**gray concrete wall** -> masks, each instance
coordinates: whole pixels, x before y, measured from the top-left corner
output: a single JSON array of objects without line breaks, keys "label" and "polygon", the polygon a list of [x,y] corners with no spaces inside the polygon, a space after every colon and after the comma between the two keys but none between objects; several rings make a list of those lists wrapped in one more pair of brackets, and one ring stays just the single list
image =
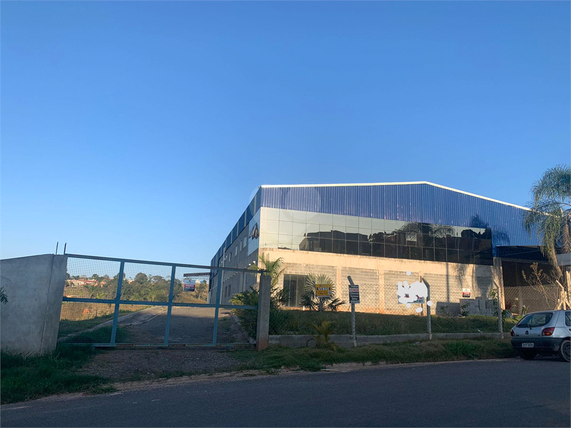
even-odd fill
[{"label": "gray concrete wall", "polygon": [[0,260],[0,284],[5,290],[9,303],[0,305],[1,317],[1,350],[16,353],[33,355],[49,353],[54,350],[56,346],[67,266],[67,256],[46,254],[35,256]]}]

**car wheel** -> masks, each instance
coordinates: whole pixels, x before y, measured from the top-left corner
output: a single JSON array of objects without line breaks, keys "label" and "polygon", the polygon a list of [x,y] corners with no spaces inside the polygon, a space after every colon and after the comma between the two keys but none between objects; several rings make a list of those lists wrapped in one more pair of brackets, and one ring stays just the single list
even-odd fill
[{"label": "car wheel", "polygon": [[521,357],[526,360],[532,360],[536,357],[537,353],[537,351],[524,350],[526,351],[521,351]]},{"label": "car wheel", "polygon": [[562,361],[570,362],[571,345],[571,341],[568,339],[562,341],[559,351],[559,355]]}]

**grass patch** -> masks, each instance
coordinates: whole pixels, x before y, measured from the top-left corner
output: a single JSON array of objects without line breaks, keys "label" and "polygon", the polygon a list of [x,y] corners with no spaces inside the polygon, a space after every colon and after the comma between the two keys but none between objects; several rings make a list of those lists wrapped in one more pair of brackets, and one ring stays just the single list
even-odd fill
[{"label": "grass patch", "polygon": [[232,355],[243,362],[245,369],[267,370],[289,368],[312,371],[321,370],[327,365],[342,363],[404,363],[427,362],[516,357],[516,353],[513,349],[509,339],[492,339],[482,338],[465,340],[438,340],[419,342],[403,342],[371,345],[355,348],[338,348],[338,350],[311,348],[302,348],[292,349],[284,347],[272,346],[261,352],[250,350],[237,350]]},{"label": "grass patch", "polygon": [[[332,334],[351,334],[351,314],[347,312],[321,312],[290,310],[275,310],[270,313],[270,334],[290,334],[294,335],[309,334],[315,334],[312,324],[319,325],[324,321],[333,322]],[[356,313],[356,333],[362,335],[386,335],[405,334],[426,333],[426,317],[415,315],[398,315],[363,313]],[[432,333],[473,333],[484,332],[493,333],[498,331],[496,317],[477,316],[459,317],[448,317],[432,316]],[[516,324],[516,320],[506,319],[504,323],[504,331],[508,331]]]},{"label": "grass patch", "polygon": [[1,352],[1,403],[4,404],[33,399],[55,394],[72,392],[89,391],[94,393],[109,392],[111,387],[106,379],[96,376],[84,375],[77,373],[77,369],[87,362],[96,352],[89,346],[79,346],[59,345],[51,355],[30,357]]}]

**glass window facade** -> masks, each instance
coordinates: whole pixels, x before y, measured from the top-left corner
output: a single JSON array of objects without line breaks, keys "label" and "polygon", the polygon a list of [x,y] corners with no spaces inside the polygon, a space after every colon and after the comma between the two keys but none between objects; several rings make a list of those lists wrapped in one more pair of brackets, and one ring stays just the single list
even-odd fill
[{"label": "glass window facade", "polygon": [[458,226],[447,226],[423,223],[365,218],[361,217],[305,212],[267,208],[262,208],[260,240],[260,247],[380,257],[490,265],[492,264],[492,238],[490,229]]},{"label": "glass window facade", "polygon": [[283,287],[287,296],[287,302],[284,306],[295,307],[301,307],[301,297],[303,293],[305,283],[307,277],[304,275],[294,275],[284,274],[284,285]]}]

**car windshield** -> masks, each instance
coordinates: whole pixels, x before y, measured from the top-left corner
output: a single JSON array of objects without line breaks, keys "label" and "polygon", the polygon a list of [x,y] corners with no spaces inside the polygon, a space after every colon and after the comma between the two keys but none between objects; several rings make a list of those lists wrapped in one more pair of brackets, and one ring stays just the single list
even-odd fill
[{"label": "car windshield", "polygon": [[546,312],[542,313],[527,314],[517,325],[517,327],[522,327],[526,328],[531,327],[536,327],[546,325],[551,320],[553,316],[553,312]]}]

